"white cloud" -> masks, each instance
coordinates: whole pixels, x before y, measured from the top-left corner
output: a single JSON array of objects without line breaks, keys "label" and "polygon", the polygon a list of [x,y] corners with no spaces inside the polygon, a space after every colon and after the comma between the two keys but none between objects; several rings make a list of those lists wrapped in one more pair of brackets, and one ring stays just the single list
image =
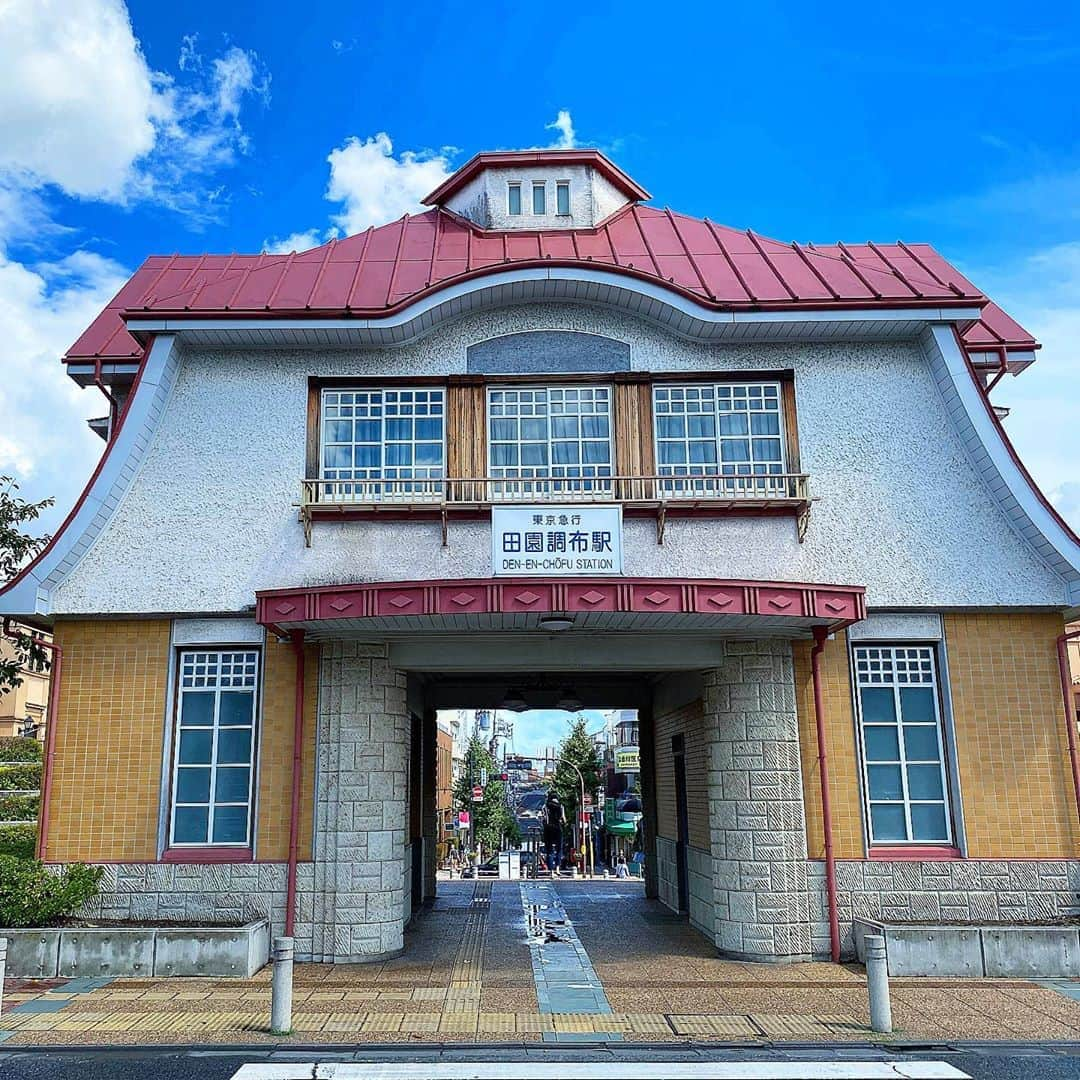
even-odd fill
[{"label": "white cloud", "polygon": [[332,218],[345,234],[353,234],[373,225],[383,224],[407,213],[422,211],[420,199],[441,184],[450,174],[449,149],[438,151],[403,151],[396,157],[388,133],[381,132],[364,140],[353,136],[329,154],[330,176],[326,199],[344,204],[343,211]]},{"label": "white cloud", "polygon": [[576,135],[573,125],[571,114],[567,109],[558,110],[557,119],[545,125],[545,130],[556,130],[560,134],[552,147],[562,149],[570,149],[576,146]]},{"label": "white cloud", "polygon": [[1018,377],[1003,380],[993,394],[994,402],[1008,406],[1012,411],[1004,424],[1020,455],[1038,483],[1073,527],[1080,530],[1080,459],[1077,455],[1077,435],[1080,425],[1080,241],[1061,244],[1031,255],[1008,269],[1000,268],[981,272],[972,270],[972,279],[1042,343],[1035,365]]},{"label": "white cloud", "polygon": [[321,245],[324,241],[318,230],[314,229],[301,233],[294,233],[282,238],[267,239],[263,245],[263,251],[272,254],[284,254],[303,251]]},{"label": "white cloud", "polygon": [[108,302],[128,275],[117,263],[88,252],[76,252],[63,259],[30,267],[0,256],[0,357],[5,377],[0,383],[0,472],[14,472],[24,497],[33,501],[54,496],[57,504],[42,517],[42,531],[53,529],[70,508],[105,446],[84,424],[87,417],[104,414],[106,407],[100,393],[81,391],[65,374],[57,360]]},{"label": "white cloud", "polygon": [[188,213],[208,215],[214,189],[202,190],[198,181],[249,148],[240,121],[241,106],[247,97],[268,101],[270,83],[255,54],[233,46],[205,66],[193,34],[183,39],[178,63],[184,82],[149,68],[122,0],[38,0],[32,3],[3,3],[0,39],[0,169],[9,188],[29,192],[51,186],[70,196],[124,204],[147,197]]}]

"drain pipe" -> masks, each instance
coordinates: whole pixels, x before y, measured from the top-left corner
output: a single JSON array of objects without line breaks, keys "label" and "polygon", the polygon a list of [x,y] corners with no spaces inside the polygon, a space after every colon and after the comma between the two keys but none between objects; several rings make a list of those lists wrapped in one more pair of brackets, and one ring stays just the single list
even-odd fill
[{"label": "drain pipe", "polygon": [[[50,805],[55,749],[55,736],[59,713],[58,709],[62,663],[62,648],[53,642],[49,642],[35,635],[31,635],[38,646],[49,651],[52,655],[49,672],[50,682],[46,727],[38,835],[36,850],[36,858],[44,861],[50,818]],[[18,641],[20,636],[14,631],[12,618],[6,616],[3,621],[3,635],[11,640]]]},{"label": "drain pipe", "polygon": [[811,652],[811,665],[817,740],[825,855],[826,888],[830,937],[831,960],[837,964],[840,959],[840,940],[837,899],[835,857],[834,853],[825,724],[820,667],[820,659],[828,634],[828,628],[816,625],[813,629],[814,643]]},{"label": "drain pipe", "polygon": [[285,937],[292,939],[295,925],[297,864],[298,858],[299,817],[303,739],[304,733],[305,675],[304,629],[293,630],[289,635],[295,658],[294,738],[292,772],[285,924]]},{"label": "drain pipe", "polygon": [[1080,819],[1080,761],[1077,745],[1075,705],[1067,653],[1067,642],[1080,638],[1080,631],[1064,632],[1057,639],[1057,648],[1067,736],[1078,819]]}]

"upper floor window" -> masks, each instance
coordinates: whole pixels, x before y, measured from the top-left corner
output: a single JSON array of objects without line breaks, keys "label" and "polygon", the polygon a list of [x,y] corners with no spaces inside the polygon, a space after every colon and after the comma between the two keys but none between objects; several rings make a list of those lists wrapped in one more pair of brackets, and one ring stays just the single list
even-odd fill
[{"label": "upper floor window", "polygon": [[326,486],[326,498],[415,496],[428,490],[425,481],[440,480],[444,474],[445,391],[440,388],[377,388],[369,389],[323,389],[322,402],[321,480],[345,482]]},{"label": "upper floor window", "polygon": [[[766,478],[786,473],[782,416],[781,388],[779,383],[700,383],[681,385],[657,385],[654,390],[655,431],[658,474],[663,477],[692,477],[663,485],[667,491],[709,494],[738,494],[759,490],[765,495],[784,486],[783,481],[770,481]],[[732,478],[716,480],[700,478]]]},{"label": "upper floor window", "polygon": [[556,211],[559,216],[569,216],[571,212],[570,207],[570,185],[569,181],[558,181],[556,185]]},{"label": "upper floor window", "polygon": [[522,214],[522,187],[520,183],[516,182],[508,184],[508,213],[512,216],[517,216]]},{"label": "upper floor window", "polygon": [[546,214],[546,184],[542,182],[534,182],[532,186],[532,211],[534,215],[542,215]]},{"label": "upper floor window", "polygon": [[934,646],[924,645],[866,645],[853,648],[857,713],[864,769],[864,789],[871,842],[950,844],[952,840]]},{"label": "upper floor window", "polygon": [[562,484],[532,486],[534,491],[572,494],[583,491],[597,491],[608,487],[592,481],[613,476],[611,429],[612,394],[609,387],[582,386],[548,387],[514,387],[488,389],[488,435],[490,474],[493,479],[556,478],[574,482]]},{"label": "upper floor window", "polygon": [[251,815],[253,786],[258,652],[254,650],[199,650],[180,652],[170,843],[174,845],[248,845],[251,841]]}]

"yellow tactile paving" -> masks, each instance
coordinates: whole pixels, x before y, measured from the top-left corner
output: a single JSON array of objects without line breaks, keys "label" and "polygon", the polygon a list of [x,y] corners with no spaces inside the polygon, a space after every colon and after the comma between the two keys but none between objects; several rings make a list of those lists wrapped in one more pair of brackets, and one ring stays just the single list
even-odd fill
[{"label": "yellow tactile paving", "polygon": [[433,1032],[439,1030],[440,1015],[436,1013],[430,1014],[406,1014],[400,1026],[399,1030],[403,1032]]},{"label": "yellow tactile paving", "polygon": [[516,1028],[519,1033],[554,1031],[554,1026],[552,1014],[544,1014],[536,1013],[522,1014],[518,1013],[516,1017]]},{"label": "yellow tactile paving", "polygon": [[485,1032],[516,1032],[516,1015],[511,1013],[480,1012],[477,1030]]},{"label": "yellow tactile paving", "polygon": [[713,1035],[750,1038],[758,1037],[759,1033],[746,1016],[728,1015],[673,1015],[668,1017],[675,1032],[681,1035]]},{"label": "yellow tactile paving", "polygon": [[369,1013],[364,1020],[361,1029],[365,1032],[375,1031],[388,1032],[398,1031],[404,1019],[404,1013],[385,1013],[381,1014]]},{"label": "yellow tactile paving", "polygon": [[476,1032],[480,1013],[471,1011],[444,1011],[441,1015],[438,1031],[444,1031],[455,1032]]},{"label": "yellow tactile paving", "polygon": [[665,1015],[649,1014],[627,1013],[613,1017],[623,1029],[636,1034],[670,1034],[672,1030]]}]

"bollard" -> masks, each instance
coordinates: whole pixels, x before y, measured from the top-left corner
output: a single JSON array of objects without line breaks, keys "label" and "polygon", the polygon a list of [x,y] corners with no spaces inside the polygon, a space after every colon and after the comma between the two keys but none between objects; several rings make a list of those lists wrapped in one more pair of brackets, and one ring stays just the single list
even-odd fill
[{"label": "bollard", "polygon": [[294,945],[292,937],[276,937],[273,944],[272,965],[271,1033],[281,1035],[290,1033],[292,1027],[292,990]]},{"label": "bollard", "polygon": [[886,947],[884,937],[880,935],[870,935],[865,938],[866,956],[866,966],[871,1029],[878,1033],[892,1033],[892,1024]]},{"label": "bollard", "polygon": [[6,965],[6,958],[8,946],[8,939],[5,937],[0,937],[0,1012],[2,1012],[3,1006],[3,988]]}]

